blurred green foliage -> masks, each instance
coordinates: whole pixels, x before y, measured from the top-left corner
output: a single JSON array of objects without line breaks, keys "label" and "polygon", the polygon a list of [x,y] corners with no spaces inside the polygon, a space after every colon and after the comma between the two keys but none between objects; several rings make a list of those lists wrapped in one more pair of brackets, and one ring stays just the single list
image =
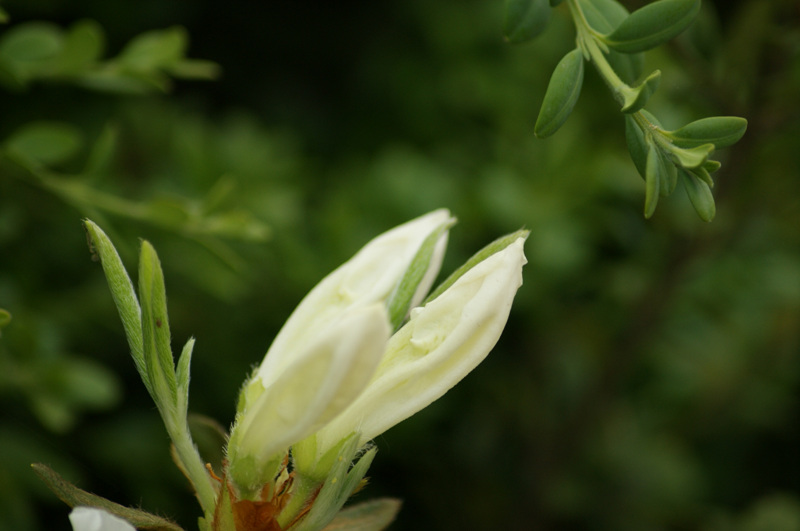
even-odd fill
[{"label": "blurred green foliage", "polygon": [[[523,226],[531,231],[524,282],[505,334],[486,362],[442,400],[380,438],[370,486],[360,498],[388,495],[405,498],[395,529],[702,529],[712,531],[800,528],[800,157],[800,26],[793,0],[705,1],[697,22],[674,42],[647,53],[667,79],[648,104],[668,129],[711,114],[747,117],[749,131],[733,150],[720,150],[716,221],[707,225],[693,216],[687,199],[670,200],[647,222],[639,212],[643,185],[628,157],[620,116],[598,76],[587,70],[581,99],[557,136],[536,140],[532,130],[551,72],[575,36],[561,6],[535,43],[512,48],[502,41],[503,5],[475,0],[332,3],[192,3],[6,1],[10,21],[0,31],[0,52],[23,27],[48,35],[50,60],[2,61],[6,89],[0,96],[0,308],[12,314],[0,338],[0,529],[65,529],[67,509],[40,484],[28,465],[44,461],[77,485],[116,501],[167,515],[191,529],[199,511],[183,479],[170,460],[167,436],[134,369],[102,272],[87,249],[79,218],[90,215],[121,245],[144,236],[158,248],[165,271],[175,345],[196,335],[190,408],[228,425],[239,386],[304,292],[376,233],[436,207],[448,206],[461,220],[453,230],[445,272],[484,242]],[[142,35],[161,35],[156,51],[146,91],[114,90],[87,82],[87,75],[143,80],[119,69],[128,45]],[[81,75],[52,66],[80,30],[103,35],[105,53],[83,51]],[[190,54],[221,65],[216,82],[177,80],[188,41]],[[119,249],[129,268],[136,262],[134,244]],[[645,2],[624,1],[631,11]]]}]

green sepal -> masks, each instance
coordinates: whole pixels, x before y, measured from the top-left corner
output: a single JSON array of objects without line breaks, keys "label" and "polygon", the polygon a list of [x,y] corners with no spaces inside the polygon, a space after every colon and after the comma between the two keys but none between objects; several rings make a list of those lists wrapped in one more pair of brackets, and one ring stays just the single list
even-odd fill
[{"label": "green sepal", "polygon": [[491,256],[503,250],[520,238],[527,239],[530,231],[522,229],[501,237],[492,242],[480,250],[465,262],[462,266],[457,269],[430,294],[421,305],[425,305],[443,293],[468,271]]},{"label": "green sepal", "polygon": [[675,37],[690,25],[700,10],[700,0],[660,0],[646,5],[630,14],[612,33],[603,38],[603,42],[614,50],[625,53],[633,53],[642,52],[657,46]]},{"label": "green sepal", "polygon": [[506,40],[511,43],[518,44],[531,40],[539,35],[545,30],[550,18],[551,9],[548,0],[507,0],[503,33]]},{"label": "green sepal", "polygon": [[430,268],[432,259],[438,243],[444,232],[454,224],[455,220],[451,219],[441,225],[429,234],[423,242],[408,267],[404,275],[398,283],[387,301],[387,308],[392,329],[397,330],[402,324],[409,311],[415,295],[421,282]]},{"label": "green sepal", "polygon": [[178,394],[174,361],[171,348],[164,279],[159,259],[155,250],[149,242],[143,241],[141,246],[139,268],[139,294],[142,311],[142,328],[145,362],[154,393],[153,398],[160,410],[165,413],[165,421],[177,412],[175,408],[178,400]]},{"label": "green sepal", "polygon": [[38,463],[31,465],[37,475],[61,500],[71,507],[84,506],[99,508],[126,520],[138,529],[158,531],[183,531],[181,527],[167,519],[138,509],[129,508],[83,490],[74,485],[66,480],[56,472],[45,465]]},{"label": "green sepal", "polygon": [[323,531],[381,531],[388,527],[395,518],[400,509],[402,504],[401,500],[390,498],[379,498],[348,507],[340,511],[335,518]]},{"label": "green sepal", "polygon": [[651,96],[656,90],[659,84],[661,74],[660,70],[655,70],[639,85],[632,87],[625,85],[617,89],[617,98],[621,105],[621,112],[626,113],[632,113],[638,111],[644,107]]},{"label": "green sepal", "polygon": [[682,169],[678,170],[682,178],[688,196],[694,208],[702,220],[708,222],[712,221],[715,216],[716,210],[714,199],[709,186],[695,175]]},{"label": "green sepal", "polygon": [[665,132],[672,140],[675,145],[685,148],[690,148],[700,146],[704,144],[713,144],[717,148],[727,147],[735,143],[742,138],[747,128],[747,120],[741,117],[725,116],[723,117],[708,117],[690,123],[674,131]]},{"label": "green sepal", "polygon": [[376,453],[376,448],[372,447],[363,452],[354,464],[353,460],[358,453],[364,450],[358,446],[360,436],[357,432],[349,436],[341,447],[339,456],[313,502],[311,510],[299,521],[297,525],[292,527],[292,531],[314,531],[322,529],[332,521],[347,500],[360,485]]},{"label": "green sepal", "polygon": [[584,57],[580,48],[576,48],[565,55],[556,66],[548,85],[534,129],[534,134],[541,139],[551,135],[560,128],[570,115],[577,101],[581,91],[584,73]]},{"label": "green sepal", "polygon": [[145,360],[143,343],[141,309],[129,276],[112,242],[99,226],[87,218],[84,222],[84,227],[87,233],[87,241],[93,257],[99,258],[114,302],[120,316],[134,363],[141,378],[150,395],[154,394]]}]

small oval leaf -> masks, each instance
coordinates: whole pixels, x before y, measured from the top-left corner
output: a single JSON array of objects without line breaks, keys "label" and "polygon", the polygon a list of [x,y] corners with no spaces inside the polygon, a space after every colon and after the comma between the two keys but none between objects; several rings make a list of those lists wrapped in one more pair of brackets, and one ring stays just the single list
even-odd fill
[{"label": "small oval leaf", "polygon": [[646,104],[650,97],[656,90],[659,84],[661,73],[659,69],[652,73],[640,84],[635,87],[623,86],[618,93],[622,104],[621,112],[626,113],[633,113],[643,108]]},{"label": "small oval leaf", "polygon": [[587,22],[591,28],[600,33],[606,34],[611,32],[624,20],[630,15],[627,9],[615,0],[580,0],[579,2]]},{"label": "small oval leaf", "polygon": [[694,175],[681,169],[679,172],[691,203],[702,220],[708,222],[712,221],[715,216],[716,211],[714,199],[710,189],[708,185]]},{"label": "small oval leaf", "polygon": [[566,120],[577,102],[582,86],[584,71],[583,56],[580,49],[576,48],[564,56],[556,67],[551,77],[534,129],[534,133],[537,137],[542,138],[552,135]]},{"label": "small oval leaf", "polygon": [[675,163],[685,169],[693,169],[702,165],[706,162],[708,157],[714,150],[714,144],[704,144],[699,146],[691,148],[682,148],[675,146],[671,146],[670,150],[670,154]]},{"label": "small oval leaf", "polygon": [[701,0],[658,0],[635,11],[622,22],[604,41],[610,48],[623,53],[633,53],[645,51],[661,44],[673,38],[689,26],[696,16],[700,9]]},{"label": "small oval leaf", "polygon": [[66,123],[41,121],[30,123],[15,131],[6,142],[7,151],[20,158],[22,163],[28,165],[32,164],[51,165],[57,164],[67,160],[77,153],[81,146],[82,142],[80,131]]},{"label": "small oval leaf", "polygon": [[689,148],[711,143],[717,148],[730,146],[743,137],[747,127],[747,120],[740,117],[726,116],[704,118],[690,123],[674,131],[665,133],[671,137],[676,146]]},{"label": "small oval leaf", "polygon": [[549,21],[551,10],[548,0],[506,0],[506,14],[503,33],[508,42],[516,44],[528,41],[536,37],[544,31]]},{"label": "small oval leaf", "polygon": [[646,143],[644,135],[632,115],[628,114],[624,116],[625,122],[625,136],[629,152],[638,172],[643,179],[646,178],[646,165],[648,150],[648,144]]},{"label": "small oval leaf", "polygon": [[662,186],[661,182],[666,176],[666,170],[659,154],[658,149],[653,143],[649,143],[646,164],[646,192],[644,210],[644,215],[648,220],[653,214],[657,205]]}]

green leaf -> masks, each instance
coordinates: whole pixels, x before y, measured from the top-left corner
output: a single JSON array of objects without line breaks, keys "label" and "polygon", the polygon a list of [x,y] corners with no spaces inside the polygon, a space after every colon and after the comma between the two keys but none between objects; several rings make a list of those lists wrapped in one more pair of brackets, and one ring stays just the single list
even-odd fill
[{"label": "green leaf", "polygon": [[644,53],[628,54],[624,54],[611,50],[606,55],[609,64],[612,68],[623,81],[630,85],[634,84],[638,80],[642,74],[644,65]]},{"label": "green leaf", "polygon": [[631,114],[624,115],[625,123],[625,134],[627,146],[635,166],[642,179],[646,179],[646,165],[648,150],[648,144],[645,140],[644,134]]},{"label": "green leaf", "polygon": [[13,133],[6,141],[5,146],[9,153],[19,158],[21,163],[29,167],[40,165],[50,166],[64,162],[74,156],[80,148],[82,143],[80,132],[74,127],[68,124],[57,122],[42,122],[28,123]]},{"label": "green leaf", "polygon": [[141,310],[131,281],[116,249],[106,234],[93,221],[85,220],[84,225],[90,250],[95,259],[99,258],[114,302],[120,316],[135,365],[149,393],[153,396],[153,391],[146,367],[144,352],[142,331]]},{"label": "green leaf", "polygon": [[0,8],[0,24],[4,24],[9,22],[10,18],[7,12],[2,8]]},{"label": "green leaf", "polygon": [[62,30],[53,24],[41,22],[30,22],[13,27],[5,32],[0,41],[0,54],[17,63],[39,63],[53,58],[59,54],[63,44],[63,37]]},{"label": "green leaf", "polygon": [[151,31],[141,34],[130,41],[117,58],[120,64],[125,68],[137,71],[152,71],[172,66],[183,58],[188,42],[187,34],[184,28],[176,26],[168,29]]},{"label": "green leaf", "polygon": [[578,99],[582,86],[584,71],[583,55],[580,49],[576,48],[565,55],[557,65],[550,79],[534,129],[534,134],[541,139],[551,135],[560,128],[570,115]]},{"label": "green leaf", "polygon": [[622,105],[621,112],[626,113],[632,113],[642,109],[659,85],[661,72],[657,70],[652,73],[640,84],[635,87],[631,87],[624,85],[617,94],[617,98]]},{"label": "green leaf", "polygon": [[605,34],[612,31],[624,20],[628,17],[629,13],[625,7],[615,0],[579,0],[580,5],[590,27],[600,33]]},{"label": "green leaf", "polygon": [[730,116],[704,118],[690,123],[676,130],[666,133],[678,147],[689,148],[695,147],[705,144],[712,144],[717,148],[730,146],[743,137],[747,127],[747,120],[743,118]]},{"label": "green leaf", "polygon": [[145,363],[154,393],[152,397],[164,415],[165,422],[175,414],[178,394],[174,362],[170,344],[170,334],[166,302],[166,294],[162,269],[156,252],[150,243],[145,240],[141,246],[139,269],[139,296],[142,312],[142,327]]},{"label": "green leaf", "polygon": [[115,152],[118,138],[118,129],[112,125],[104,127],[104,128],[92,146],[83,171],[84,175],[91,176],[104,175],[109,168]]},{"label": "green leaf", "polygon": [[177,364],[175,373],[178,390],[178,402],[177,409],[181,418],[186,418],[188,413],[189,390],[191,358],[195,341],[194,338],[190,338],[185,345],[180,356]]},{"label": "green leaf", "polygon": [[167,519],[138,509],[129,508],[83,490],[70,483],[57,473],[45,465],[38,463],[31,465],[37,475],[61,500],[71,507],[84,506],[99,508],[126,520],[138,529],[158,531],[183,531],[181,527]]},{"label": "green leaf", "polygon": [[721,165],[719,161],[708,159],[700,166],[709,173],[713,173],[720,169]]},{"label": "green leaf", "polygon": [[382,498],[362,503],[343,509],[330,524],[325,527],[322,531],[380,531],[386,528],[395,518],[402,504],[401,500],[389,498]]},{"label": "green leaf", "polygon": [[215,79],[219,77],[221,70],[220,66],[212,61],[192,59],[183,59],[167,67],[167,71],[175,77],[186,79]]},{"label": "green leaf", "polygon": [[63,47],[57,61],[57,67],[61,74],[69,74],[78,73],[90,67],[100,60],[105,46],[105,39],[102,27],[97,22],[90,20],[84,20],[74,24],[64,38]]},{"label": "green leaf", "polygon": [[678,169],[680,174],[689,198],[696,211],[702,220],[708,222],[712,221],[715,216],[715,202],[709,186],[704,182],[693,174],[682,169]]},{"label": "green leaf", "polygon": [[8,326],[11,321],[12,318],[11,313],[4,309],[0,308],[0,330],[5,327]]},{"label": "green leaf", "polygon": [[714,150],[714,144],[705,144],[690,148],[681,148],[673,145],[669,147],[670,155],[677,165],[685,169],[694,169],[706,163],[708,157]]},{"label": "green leaf", "polygon": [[543,32],[546,27],[550,17],[551,9],[548,0],[506,0],[506,13],[503,32],[505,37],[508,42],[516,44],[531,40]]},{"label": "green leaf", "polygon": [[550,5],[551,7],[555,7],[562,3],[563,0],[548,0],[550,1]]},{"label": "green leaf", "polygon": [[428,296],[423,303],[423,306],[443,293],[468,271],[491,256],[503,250],[520,238],[527,239],[530,231],[523,229],[499,238],[487,245],[476,253],[457,269]]},{"label": "green leaf", "polygon": [[622,53],[633,53],[645,51],[661,44],[673,38],[689,26],[696,16],[700,9],[701,0],[659,0],[643,7],[633,12],[609,35],[602,40],[611,48]]},{"label": "green leaf", "polygon": [[649,142],[646,163],[646,194],[644,210],[644,216],[649,219],[655,211],[657,204],[660,195],[669,195],[674,189],[675,184],[677,180],[677,169],[670,161],[665,158],[658,147],[654,142]]}]

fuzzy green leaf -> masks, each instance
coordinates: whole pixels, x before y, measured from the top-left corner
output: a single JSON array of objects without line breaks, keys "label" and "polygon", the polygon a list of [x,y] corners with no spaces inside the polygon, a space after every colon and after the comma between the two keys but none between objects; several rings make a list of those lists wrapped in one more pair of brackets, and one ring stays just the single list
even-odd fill
[{"label": "fuzzy green leaf", "polygon": [[153,398],[160,410],[174,414],[178,395],[174,361],[170,344],[170,334],[166,302],[166,295],[163,274],[158,256],[150,243],[143,240],[141,247],[139,269],[139,294],[142,311],[142,327],[145,362],[154,393]]},{"label": "fuzzy green leaf", "polygon": [[679,168],[679,173],[681,176],[688,196],[691,202],[701,219],[707,222],[712,221],[715,216],[715,204],[713,196],[708,185],[692,173]]},{"label": "fuzzy green leaf", "polygon": [[537,137],[542,138],[549,136],[556,132],[567,119],[571,113],[578,99],[582,86],[584,71],[583,55],[580,49],[576,48],[565,55],[557,65],[550,79],[534,129],[534,133]]},{"label": "fuzzy green leaf", "polygon": [[506,13],[503,31],[506,41],[516,44],[526,42],[536,37],[544,31],[549,21],[551,10],[548,0],[506,0]]},{"label": "fuzzy green leaf", "polygon": [[99,257],[114,302],[120,316],[132,356],[136,367],[149,393],[153,395],[152,387],[147,370],[144,355],[141,314],[141,310],[131,281],[118,253],[110,240],[100,227],[90,220],[85,220],[84,224],[90,249],[94,257]]},{"label": "fuzzy green leaf", "polygon": [[704,118],[690,123],[676,130],[666,133],[678,147],[691,148],[706,144],[713,144],[717,148],[730,146],[743,137],[747,127],[747,120],[743,118],[730,116]]},{"label": "fuzzy green leaf", "polygon": [[362,503],[343,509],[330,524],[325,527],[322,531],[380,531],[389,526],[399,511],[402,504],[401,500],[389,498],[382,498]]},{"label": "fuzzy green leaf", "polygon": [[31,466],[42,481],[63,501],[71,507],[84,506],[99,508],[126,520],[138,529],[158,531],[182,531],[181,527],[167,519],[136,509],[126,507],[81,489],[66,480],[57,473],[45,465],[37,463]]},{"label": "fuzzy green leaf", "polygon": [[661,44],[673,38],[689,26],[696,16],[700,9],[701,0],[658,0],[635,11],[629,16],[609,35],[603,40],[611,48],[622,53],[633,53],[645,51]]}]

